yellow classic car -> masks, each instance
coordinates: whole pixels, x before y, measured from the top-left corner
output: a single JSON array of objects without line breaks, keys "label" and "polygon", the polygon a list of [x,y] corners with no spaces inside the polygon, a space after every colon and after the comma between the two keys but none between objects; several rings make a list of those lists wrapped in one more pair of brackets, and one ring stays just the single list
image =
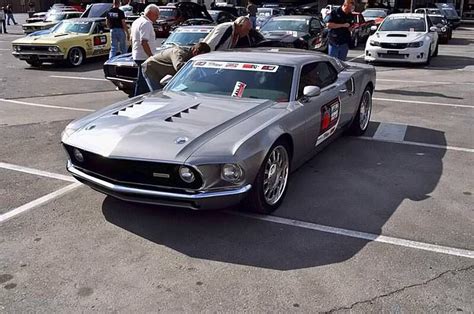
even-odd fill
[{"label": "yellow classic car", "polygon": [[25,61],[32,66],[39,66],[44,62],[65,62],[72,67],[80,66],[86,58],[104,55],[109,53],[111,46],[110,31],[105,27],[105,18],[80,18],[74,19],[64,20],[56,26],[48,33],[34,36],[30,35],[16,40],[12,42],[12,54],[17,58]]},{"label": "yellow classic car", "polygon": [[67,19],[78,18],[80,17],[82,13],[77,11],[73,11],[69,12],[60,12],[48,15],[44,21],[32,23],[25,24],[21,25],[25,34],[29,34],[36,31],[49,29],[51,28],[63,20]]}]

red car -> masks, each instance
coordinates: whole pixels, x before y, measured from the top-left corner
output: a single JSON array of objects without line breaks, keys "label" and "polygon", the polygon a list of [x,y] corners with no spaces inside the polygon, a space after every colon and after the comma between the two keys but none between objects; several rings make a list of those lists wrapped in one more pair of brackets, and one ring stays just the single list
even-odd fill
[{"label": "red car", "polygon": [[189,19],[201,18],[208,19],[212,21],[212,18],[209,14],[205,7],[192,2],[181,2],[171,6],[159,6],[160,12],[160,17],[154,25],[155,32],[157,37],[168,37],[171,31],[183,22]]},{"label": "red car", "polygon": [[364,17],[361,13],[357,12],[353,12],[354,22],[351,26],[351,35],[352,37],[351,48],[354,48],[358,46],[361,42],[365,42],[370,35],[370,30],[371,26],[375,25],[375,21],[374,20],[366,21]]}]

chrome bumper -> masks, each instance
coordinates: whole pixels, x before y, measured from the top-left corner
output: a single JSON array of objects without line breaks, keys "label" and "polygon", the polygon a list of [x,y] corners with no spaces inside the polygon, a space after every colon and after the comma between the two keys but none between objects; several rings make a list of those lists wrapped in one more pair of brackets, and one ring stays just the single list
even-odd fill
[{"label": "chrome bumper", "polygon": [[67,170],[77,179],[87,185],[105,194],[127,201],[152,204],[168,206],[181,207],[193,209],[222,209],[239,203],[247,192],[253,187],[249,184],[237,189],[216,191],[198,192],[194,194],[177,193],[129,187],[108,182],[85,173],[75,167],[68,160]]}]

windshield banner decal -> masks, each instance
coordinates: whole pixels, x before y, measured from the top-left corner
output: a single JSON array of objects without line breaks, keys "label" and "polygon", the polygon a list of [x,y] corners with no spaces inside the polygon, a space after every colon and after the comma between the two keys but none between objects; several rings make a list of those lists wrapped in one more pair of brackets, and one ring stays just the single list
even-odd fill
[{"label": "windshield banner decal", "polygon": [[193,67],[211,68],[222,69],[242,70],[247,71],[265,72],[269,72],[273,73],[277,72],[279,66],[276,65],[262,64],[246,63],[228,62],[206,61],[198,61],[193,63]]}]

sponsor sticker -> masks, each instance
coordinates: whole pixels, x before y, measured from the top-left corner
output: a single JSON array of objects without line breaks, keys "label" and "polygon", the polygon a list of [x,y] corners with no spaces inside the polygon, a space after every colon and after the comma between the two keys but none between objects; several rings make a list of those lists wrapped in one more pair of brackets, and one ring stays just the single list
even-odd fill
[{"label": "sponsor sticker", "polygon": [[267,72],[276,73],[279,67],[278,65],[265,64],[245,63],[227,62],[207,61],[198,61],[193,63],[193,67],[213,68],[222,69],[244,70],[244,71]]},{"label": "sponsor sticker", "polygon": [[317,139],[316,146],[317,146],[334,134],[337,128],[340,118],[340,102],[338,98],[325,105],[321,109],[321,123],[319,135]]},{"label": "sponsor sticker", "polygon": [[232,97],[236,97],[241,98],[247,85],[245,83],[238,81],[237,81],[235,85],[234,89],[231,95]]}]

